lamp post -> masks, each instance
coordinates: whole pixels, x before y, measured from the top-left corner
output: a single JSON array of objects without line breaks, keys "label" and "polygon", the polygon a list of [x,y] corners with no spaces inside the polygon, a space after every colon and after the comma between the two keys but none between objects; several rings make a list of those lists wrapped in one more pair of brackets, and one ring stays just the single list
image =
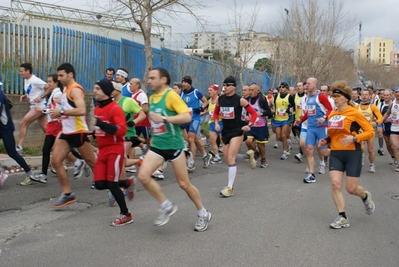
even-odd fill
[{"label": "lamp post", "polygon": [[133,33],[132,38],[133,43],[134,41],[134,36],[137,29],[134,27],[131,28],[131,29]]}]

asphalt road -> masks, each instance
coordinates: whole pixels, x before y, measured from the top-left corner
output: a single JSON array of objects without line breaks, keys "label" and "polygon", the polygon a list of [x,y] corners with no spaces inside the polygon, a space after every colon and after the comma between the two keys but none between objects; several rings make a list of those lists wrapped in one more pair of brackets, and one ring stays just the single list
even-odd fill
[{"label": "asphalt road", "polygon": [[223,164],[212,165],[207,169],[202,169],[201,158],[196,158],[197,169],[190,176],[194,185],[198,187],[205,206],[214,216],[207,231],[199,233],[192,231],[197,218],[195,207],[176,183],[171,166],[165,170],[166,179],[160,183],[167,196],[179,206],[179,210],[164,227],[154,227],[153,221],[157,215],[158,205],[140,185],[138,194],[132,202],[128,202],[129,209],[133,212],[134,223],[121,227],[111,227],[110,222],[118,215],[118,207],[109,207],[106,192],[90,189],[91,178],[70,179],[79,202],[58,211],[51,209],[51,202],[61,193],[56,177],[50,174],[48,185],[36,184],[26,187],[15,185],[24,178],[22,174],[12,174],[0,193],[0,267],[13,266],[114,266],[118,265],[143,266],[300,266],[399,266],[399,173],[394,173],[394,167],[388,164],[389,156],[377,156],[376,165],[377,173],[369,174],[367,158],[360,183],[365,189],[371,191],[377,209],[373,215],[366,215],[362,201],[346,193],[346,211],[352,225],[348,228],[335,230],[328,227],[337,215],[332,199],[328,173],[316,176],[317,181],[314,185],[302,183],[306,163],[297,163],[292,154],[287,161],[280,160],[281,149],[272,149],[273,141],[267,145],[269,168],[252,170],[246,162],[239,162],[234,197],[221,199],[219,192],[227,184],[227,166]]}]

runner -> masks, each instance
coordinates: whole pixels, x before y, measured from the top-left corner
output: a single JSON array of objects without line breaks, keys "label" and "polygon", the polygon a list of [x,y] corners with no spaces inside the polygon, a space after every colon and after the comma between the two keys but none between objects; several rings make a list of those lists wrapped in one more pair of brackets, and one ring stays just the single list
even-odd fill
[{"label": "runner", "polygon": [[[10,110],[12,107],[12,105],[2,90],[0,90],[0,139],[2,139],[4,147],[8,155],[13,159],[23,168],[26,173],[26,176],[23,182],[19,183],[20,185],[25,186],[29,185],[33,182],[30,180],[34,177],[34,173],[26,162],[24,158],[16,151],[15,141],[13,133],[15,129],[12,119]],[[3,185],[8,176],[1,171],[0,187]]]},{"label": "runner", "polygon": [[[218,101],[215,108],[213,117],[215,121],[215,130],[220,132],[221,128],[219,124],[219,113],[223,114],[222,115],[223,128],[222,132],[223,148],[223,153],[225,161],[228,165],[228,185],[219,193],[226,198],[234,195],[234,183],[236,178],[237,168],[236,164],[237,158],[244,159],[249,159],[250,168],[256,168],[256,161],[254,158],[254,151],[252,150],[247,151],[245,158],[237,154],[244,139],[244,132],[248,132],[257,119],[257,114],[253,108],[249,105],[248,101],[236,94],[235,90],[236,86],[236,82],[235,78],[230,76],[225,79],[222,86],[225,88],[225,94],[219,97]],[[250,115],[250,121],[247,125],[243,126],[240,125],[243,106]]]},{"label": "runner", "polygon": [[[363,90],[361,93],[361,103],[357,106],[358,110],[362,113],[371,124],[375,130],[377,125],[383,122],[383,118],[382,115],[376,106],[370,102],[370,97],[369,90]],[[374,143],[374,139],[371,139],[366,141],[368,150],[368,153],[370,165],[369,172],[371,173],[375,173],[375,158]],[[363,158],[362,163],[364,160],[364,154],[363,152],[362,157]]]},{"label": "runner", "polygon": [[154,223],[157,226],[165,225],[169,220],[172,215],[176,213],[178,209],[177,205],[171,202],[164,194],[159,184],[151,178],[151,174],[165,161],[171,161],[178,184],[187,194],[196,207],[198,215],[198,220],[194,228],[197,231],[205,231],[212,218],[211,213],[205,209],[202,203],[200,194],[195,186],[191,184],[185,164],[184,141],[180,129],[180,124],[191,122],[191,117],[187,106],[182,99],[169,88],[170,82],[170,76],[167,70],[160,68],[154,68],[149,71],[148,78],[148,84],[154,93],[150,98],[149,113],[152,129],[152,145],[147,153],[139,170],[139,180],[150,194],[155,198],[160,205],[160,212]]},{"label": "runner", "polygon": [[64,87],[61,103],[61,108],[55,108],[50,110],[50,115],[52,119],[61,118],[62,126],[62,132],[58,139],[55,141],[53,150],[58,152],[52,155],[51,164],[55,168],[61,186],[62,192],[61,196],[55,201],[52,207],[57,209],[65,207],[67,205],[75,203],[77,199],[70,186],[67,173],[63,166],[63,162],[72,148],[77,148],[82,157],[89,166],[93,170],[95,162],[95,155],[89,140],[87,136],[89,132],[86,120],[86,112],[85,95],[83,87],[75,82],[76,73],[74,67],[69,63],[62,63],[57,69],[58,79]]},{"label": "runner", "polygon": [[388,121],[386,120],[390,117],[391,118],[390,137],[390,142],[393,153],[395,160],[396,165],[395,172],[399,172],[399,87],[395,87],[394,90],[394,95],[395,99],[393,100],[386,113],[384,114],[383,121]]},{"label": "runner", "polygon": [[[383,121],[382,126],[383,132],[383,136],[389,155],[391,156],[391,160],[389,164],[396,164],[395,161],[396,161],[393,152],[390,142],[390,137],[391,119],[389,116],[387,119]],[[384,116],[392,102],[392,91],[389,89],[387,89],[383,91],[383,100],[384,101],[380,102],[379,109],[382,115]]]},{"label": "runner", "polygon": [[[223,125],[221,121],[219,124],[220,130],[218,131],[215,130],[215,123],[213,118],[214,114],[215,107],[219,97],[218,93],[219,89],[219,86],[215,84],[208,86],[208,91],[210,98],[208,101],[209,123],[209,133],[211,149],[214,155],[211,161],[212,164],[222,163],[222,160],[219,153],[219,147],[217,143],[217,139],[221,134],[221,130],[223,129]],[[219,115],[219,120],[221,119],[221,115]]]},{"label": "runner", "polygon": [[130,90],[129,85],[128,72],[125,68],[121,67],[119,67],[117,71],[115,76],[115,80],[117,83],[121,83],[123,87],[122,88],[122,95],[126,97],[132,97],[132,93]]},{"label": "runner", "polygon": [[[329,168],[329,172],[332,188],[332,194],[335,205],[338,211],[338,216],[330,225],[331,228],[337,229],[350,226],[348,218],[345,211],[345,199],[342,190],[344,172],[346,172],[346,188],[349,194],[359,196],[363,201],[367,214],[370,215],[375,211],[375,205],[371,198],[371,194],[358,185],[362,167],[361,162],[361,142],[372,139],[374,135],[374,131],[369,122],[358,110],[349,105],[352,91],[344,81],[338,81],[333,83],[332,88],[334,101],[337,109],[330,114],[328,118],[328,137],[319,141],[320,146],[324,146],[329,145],[331,149]],[[359,133],[361,128],[364,133]]]},{"label": "runner", "polygon": [[128,188],[129,198],[134,198],[134,179],[130,178],[119,182],[119,178],[123,169],[125,153],[124,141],[124,137],[127,132],[127,127],[125,114],[119,104],[112,100],[111,95],[114,90],[113,84],[109,81],[102,80],[96,83],[93,90],[94,96],[98,103],[94,111],[94,115],[96,119],[95,126],[95,136],[97,140],[98,148],[98,157],[95,164],[94,173],[95,189],[100,190],[109,189],[112,194],[115,198],[120,208],[120,213],[116,219],[110,224],[113,226],[120,226],[134,222],[132,215],[128,210],[123,193],[119,186],[124,186]]},{"label": "runner", "polygon": [[19,140],[16,149],[18,153],[23,153],[23,145],[26,139],[28,126],[33,122],[37,120],[40,127],[46,133],[47,116],[41,112],[35,109],[36,106],[40,106],[44,107],[46,102],[45,97],[51,94],[52,88],[51,90],[44,81],[37,77],[33,73],[33,68],[31,63],[24,63],[20,65],[19,72],[20,76],[24,79],[24,86],[25,94],[20,96],[20,103],[26,98],[30,105],[30,109],[26,115],[20,120],[19,124],[20,128],[19,133]]}]

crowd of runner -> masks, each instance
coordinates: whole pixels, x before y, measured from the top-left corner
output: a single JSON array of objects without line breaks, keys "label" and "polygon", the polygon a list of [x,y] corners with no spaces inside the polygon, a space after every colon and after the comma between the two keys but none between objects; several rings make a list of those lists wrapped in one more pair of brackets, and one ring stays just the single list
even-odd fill
[{"label": "crowd of runner", "polygon": [[[11,141],[4,143],[7,153],[21,165],[26,173],[25,179],[20,182],[20,186],[28,186],[35,182],[46,184],[48,168],[58,176],[62,191],[61,195],[53,204],[53,208],[59,209],[76,202],[77,198],[70,185],[65,161],[73,162],[75,179],[93,172],[92,189],[106,190],[110,206],[119,205],[120,213],[111,224],[117,226],[133,223],[133,217],[127,208],[125,197],[132,201],[136,193],[136,176],[126,177],[126,172],[137,173],[138,179],[160,205],[160,210],[154,224],[160,226],[166,224],[171,216],[178,210],[177,205],[165,196],[158,181],[164,179],[164,169],[169,161],[172,166],[178,185],[185,191],[197,209],[198,220],[193,228],[197,231],[206,231],[213,215],[203,206],[199,190],[190,182],[188,173],[196,170],[195,158],[198,152],[202,159],[204,168],[225,162],[227,166],[227,186],[220,190],[221,197],[232,197],[236,191],[234,187],[237,171],[237,161],[247,161],[251,168],[268,168],[266,146],[273,132],[275,136],[274,149],[282,148],[281,160],[288,160],[292,154],[295,160],[301,162],[307,159],[306,174],[302,182],[309,184],[316,182],[316,175],[325,173],[328,166],[331,183],[333,200],[339,216],[329,225],[333,228],[349,227],[349,219],[345,212],[345,201],[342,189],[344,182],[349,193],[361,197],[368,215],[376,209],[370,193],[359,186],[360,172],[368,154],[370,174],[378,171],[375,161],[374,135],[378,136],[377,154],[385,156],[384,143],[397,173],[399,170],[399,88],[375,90],[371,85],[364,89],[350,87],[343,81],[337,81],[330,85],[320,84],[316,78],[311,77],[304,81],[298,81],[293,88],[286,81],[263,95],[261,86],[253,81],[237,92],[237,80],[229,75],[221,85],[212,84],[207,87],[207,96],[193,86],[193,78],[185,75],[181,81],[172,84],[168,71],[157,67],[149,71],[147,82],[153,94],[149,97],[141,87],[141,81],[137,78],[130,79],[126,68],[107,69],[104,78],[93,85],[94,116],[87,114],[84,88],[75,81],[75,69],[70,63],[64,63],[59,66],[56,74],[49,74],[46,83],[35,76],[31,63],[22,63],[19,70],[21,77],[25,79],[25,92],[20,101],[28,100],[30,110],[21,121],[19,143],[15,144],[13,135],[14,129],[10,111],[12,105],[4,93],[0,91],[1,116],[0,137]],[[42,155],[42,171],[34,174],[21,155],[29,124],[37,119],[45,134]],[[0,172],[0,186],[4,185],[7,175]],[[140,147],[143,153],[138,159],[135,155],[135,147]],[[93,119],[94,131],[89,130],[88,118]],[[298,153],[292,153],[295,143],[298,147]],[[316,170],[315,153],[319,163]],[[97,146],[91,145],[94,138]]]}]

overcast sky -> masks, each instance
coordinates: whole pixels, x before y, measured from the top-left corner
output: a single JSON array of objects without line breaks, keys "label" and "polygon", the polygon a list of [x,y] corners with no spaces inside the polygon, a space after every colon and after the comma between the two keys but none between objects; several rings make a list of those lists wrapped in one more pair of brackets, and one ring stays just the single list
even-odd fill
[{"label": "overcast sky", "polygon": [[[347,12],[359,22],[362,21],[362,33],[363,41],[365,37],[380,37],[388,39],[394,39],[396,48],[399,49],[399,31],[396,25],[399,25],[398,4],[398,0],[345,0],[344,5]],[[234,7],[233,0],[201,0],[207,7],[200,10],[196,10],[195,13],[209,22],[208,29],[214,31],[222,31],[226,32],[231,28],[228,17]],[[260,17],[256,26],[255,30],[260,31],[269,32],[272,26],[276,23],[282,20],[284,16],[283,9],[289,7],[291,0],[259,0],[258,5],[260,12]],[[190,33],[202,30],[190,17],[183,15],[172,19],[166,16],[161,17],[162,22],[171,26],[173,35],[172,42],[176,46],[184,46],[190,42]],[[92,9],[94,5],[94,1],[106,4],[109,0],[40,0],[43,2],[83,9]],[[243,5],[243,13],[251,14],[257,0],[236,0],[239,6]],[[357,42],[359,33],[358,26],[354,26],[354,42]],[[10,0],[0,0],[0,5],[10,7]],[[320,4],[327,0],[319,0]]]}]

